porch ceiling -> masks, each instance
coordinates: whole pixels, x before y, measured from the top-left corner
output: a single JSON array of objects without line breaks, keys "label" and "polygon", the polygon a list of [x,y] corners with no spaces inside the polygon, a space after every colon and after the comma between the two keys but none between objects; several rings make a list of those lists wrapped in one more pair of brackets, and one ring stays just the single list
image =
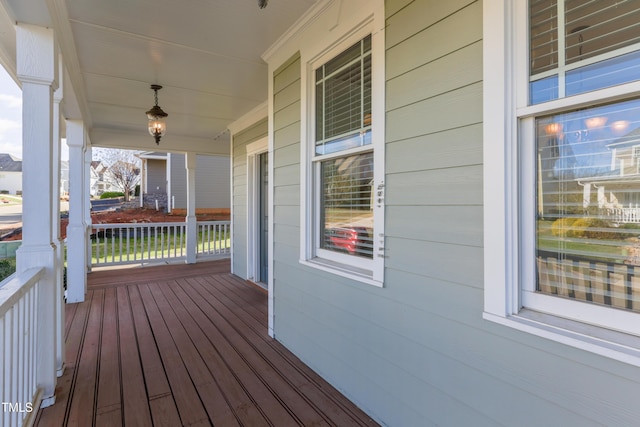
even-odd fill
[{"label": "porch ceiling", "polygon": [[[139,0],[135,1],[71,0],[0,0],[0,4],[12,21],[51,26],[55,29],[77,102],[77,108],[65,108],[66,118],[83,118],[88,125],[92,146],[127,146],[138,149],[156,149],[153,140],[147,133],[145,111],[153,105],[153,93],[148,86],[153,83],[165,86],[159,93],[159,105],[168,113],[167,134],[160,143],[164,149],[178,148],[186,152],[192,145],[200,151],[209,144],[228,146],[228,135],[223,133],[229,124],[267,99],[267,66],[259,56],[284,33],[317,0],[272,0],[265,9],[259,9],[257,0]],[[0,32],[4,42],[10,45],[9,36]],[[11,56],[10,47],[3,49],[5,56]]]}]

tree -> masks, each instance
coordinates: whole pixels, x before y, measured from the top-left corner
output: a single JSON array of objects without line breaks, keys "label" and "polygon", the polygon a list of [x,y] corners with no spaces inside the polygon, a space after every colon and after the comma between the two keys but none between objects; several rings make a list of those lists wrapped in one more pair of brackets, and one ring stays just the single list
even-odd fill
[{"label": "tree", "polygon": [[107,167],[104,174],[104,179],[124,193],[125,201],[129,201],[131,196],[140,180],[140,159],[136,157],[133,151],[116,149],[99,148],[94,150],[93,159],[102,161]]}]

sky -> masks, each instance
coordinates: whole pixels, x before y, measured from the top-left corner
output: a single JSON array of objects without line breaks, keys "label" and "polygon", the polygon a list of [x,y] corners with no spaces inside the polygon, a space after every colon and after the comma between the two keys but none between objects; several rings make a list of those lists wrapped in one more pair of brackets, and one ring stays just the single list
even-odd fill
[{"label": "sky", "polygon": [[[22,95],[20,89],[6,72],[4,68],[0,65],[0,153],[8,153],[20,159],[23,159],[22,150]],[[68,151],[66,142],[62,144],[62,151],[61,155],[64,160],[68,160]]]}]

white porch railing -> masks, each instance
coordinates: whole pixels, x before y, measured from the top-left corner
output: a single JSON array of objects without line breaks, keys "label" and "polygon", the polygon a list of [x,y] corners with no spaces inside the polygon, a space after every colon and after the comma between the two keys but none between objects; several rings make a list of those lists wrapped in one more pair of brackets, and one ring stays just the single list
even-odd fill
[{"label": "white porch railing", "polygon": [[[186,239],[186,222],[171,222],[169,223],[138,223],[96,224],[92,225],[92,266],[102,266],[175,261],[186,259],[187,254]],[[197,223],[197,240],[196,253],[198,258],[209,258],[224,257],[230,255],[230,221],[202,221]]]},{"label": "white porch railing", "polygon": [[620,223],[640,223],[640,207],[623,207],[619,208],[610,208],[605,210],[603,217],[613,222]]},{"label": "white porch railing", "polygon": [[33,268],[21,274],[15,274],[6,279],[0,286],[0,394],[2,398],[2,427],[26,425],[30,422],[29,418],[35,415],[40,404],[41,390],[37,388],[36,371],[39,362],[38,358],[52,353],[53,349],[38,349],[37,331],[38,327],[38,295],[41,276],[44,270],[39,268]]}]

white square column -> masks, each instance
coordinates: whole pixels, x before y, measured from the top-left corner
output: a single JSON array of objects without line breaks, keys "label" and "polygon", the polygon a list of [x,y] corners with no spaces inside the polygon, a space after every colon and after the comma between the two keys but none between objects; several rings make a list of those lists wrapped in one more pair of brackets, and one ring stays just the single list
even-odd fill
[{"label": "white square column", "polygon": [[187,201],[186,224],[186,249],[187,253],[186,260],[187,264],[196,263],[197,253],[197,233],[196,204],[196,153],[190,152],[185,154],[185,164],[187,175]]},{"label": "white square column", "polygon": [[88,143],[84,122],[77,120],[67,120],[66,124],[67,130],[67,144],[69,148],[69,223],[67,229],[67,303],[84,302],[87,286],[87,243],[89,239],[86,221],[87,198],[84,194],[89,192],[85,163],[85,153]]},{"label": "white square column", "polygon": [[32,25],[20,24],[16,26],[16,43],[17,73],[22,85],[23,105],[22,109],[23,143],[23,242],[17,253],[17,271],[23,272],[31,268],[44,268],[44,273],[41,277],[38,289],[37,351],[36,384],[42,391],[42,406],[49,406],[55,402],[56,371],[56,342],[63,338],[57,336],[59,329],[55,323],[60,320],[57,314],[56,278],[57,266],[56,246],[53,240],[53,194],[58,185],[55,181],[53,143],[54,131],[53,126],[54,118],[53,93],[57,88],[58,68],[58,55],[53,30]]},{"label": "white square column", "polygon": [[[64,263],[65,259],[64,248],[64,243],[61,238],[60,219],[60,195],[61,190],[60,186],[61,176],[61,124],[60,104],[63,98],[63,89],[61,83],[59,87],[54,93],[53,100],[53,148],[52,153],[53,179],[51,213],[51,237],[55,247],[55,275],[54,273],[56,287],[55,291],[56,323],[56,373],[58,377],[62,376],[64,369],[64,325],[65,321],[64,296]],[[62,82],[62,72],[60,72],[60,81]]]}]

